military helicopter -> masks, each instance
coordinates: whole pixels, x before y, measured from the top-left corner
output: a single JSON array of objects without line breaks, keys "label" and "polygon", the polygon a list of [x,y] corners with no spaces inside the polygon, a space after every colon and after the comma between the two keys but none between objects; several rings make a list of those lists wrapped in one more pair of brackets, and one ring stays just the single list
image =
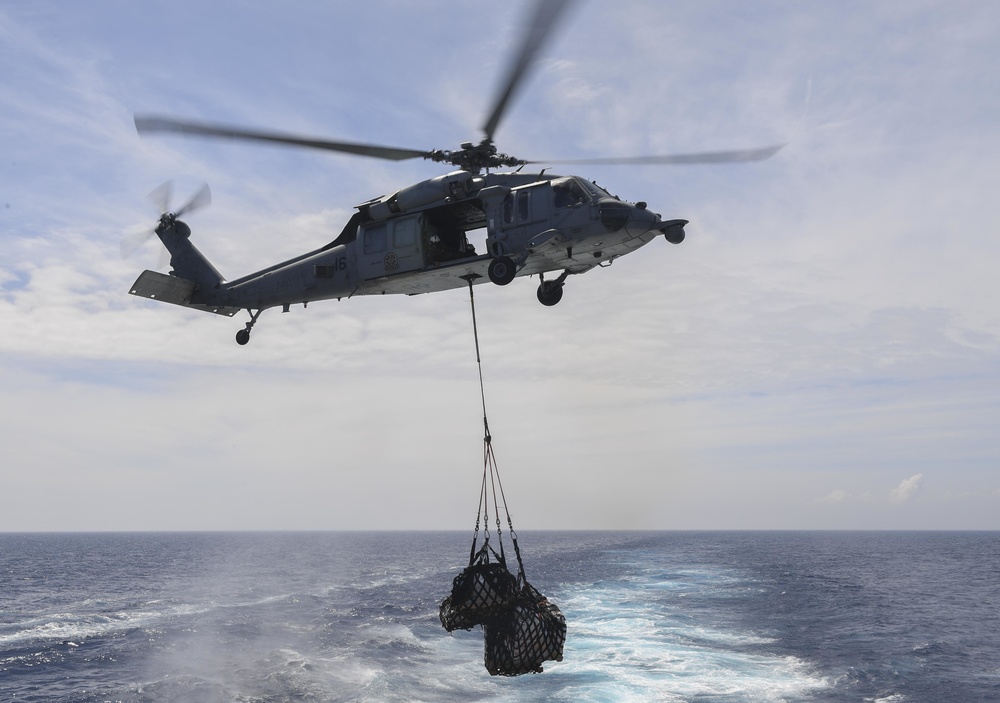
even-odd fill
[{"label": "military helicopter", "polygon": [[[584,177],[525,172],[528,165],[589,164],[684,164],[758,161],[772,156],[781,146],[745,150],[582,160],[524,160],[499,152],[492,139],[508,106],[542,47],[572,0],[538,0],[518,52],[513,57],[484,126],[482,141],[462,143],[458,150],[420,150],[320,139],[155,116],[135,115],[135,127],[141,135],[161,132],[282,144],[397,161],[418,158],[455,166],[455,170],[359,204],[337,238],[317,249],[228,282],[190,241],[191,229],[180,217],[208,200],[207,188],[175,212],[164,211],[153,230],[170,254],[170,274],[145,270],[131,287],[130,294],[229,317],[245,309],[251,318],[235,336],[239,345],[246,345],[262,311],[279,306],[287,313],[292,305],[364,295],[417,294],[447,290],[488,281],[503,287],[519,276],[539,275],[537,300],[548,307],[559,303],[567,277],[602,267],[661,236],[675,245],[684,241],[686,219],[663,219],[643,202],[625,202]],[[485,251],[477,251],[468,239],[469,232],[486,228]],[[559,272],[548,280],[544,274]]]}]

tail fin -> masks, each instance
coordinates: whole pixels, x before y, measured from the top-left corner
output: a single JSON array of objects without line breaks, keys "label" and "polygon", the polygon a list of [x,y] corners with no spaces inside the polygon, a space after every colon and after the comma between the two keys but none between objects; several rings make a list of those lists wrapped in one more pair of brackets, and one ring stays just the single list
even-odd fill
[{"label": "tail fin", "polygon": [[218,288],[225,280],[219,272],[190,241],[191,230],[185,222],[164,216],[156,229],[156,233],[171,255],[170,264],[172,268],[171,275],[191,281],[202,290],[206,291]]},{"label": "tail fin", "polygon": [[172,268],[170,275],[147,270],[142,273],[130,289],[130,294],[232,317],[240,308],[212,304],[213,294],[226,281],[219,272],[190,241],[191,230],[186,224],[165,213],[155,231],[171,255],[170,263]]}]

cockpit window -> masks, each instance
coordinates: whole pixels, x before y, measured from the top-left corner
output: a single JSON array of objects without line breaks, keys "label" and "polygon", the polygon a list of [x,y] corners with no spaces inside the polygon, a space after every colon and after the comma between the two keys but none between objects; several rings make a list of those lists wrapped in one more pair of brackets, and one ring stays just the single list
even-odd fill
[{"label": "cockpit window", "polygon": [[562,208],[569,207],[583,203],[590,202],[591,198],[576,179],[572,178],[565,178],[552,180],[552,188],[554,196],[554,204],[556,208]]},{"label": "cockpit window", "polygon": [[606,191],[595,183],[588,181],[581,181],[586,189],[589,191],[594,198],[598,200],[609,197],[613,197]]}]

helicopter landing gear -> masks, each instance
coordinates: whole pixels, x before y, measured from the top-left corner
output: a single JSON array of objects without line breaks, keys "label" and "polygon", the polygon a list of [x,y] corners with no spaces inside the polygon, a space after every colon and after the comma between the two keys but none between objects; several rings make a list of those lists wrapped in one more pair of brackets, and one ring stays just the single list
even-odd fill
[{"label": "helicopter landing gear", "polygon": [[242,346],[247,344],[250,340],[250,335],[251,331],[262,311],[262,309],[258,309],[256,313],[249,309],[246,311],[251,314],[251,320],[247,322],[244,329],[238,331],[235,336],[236,342]]},{"label": "helicopter landing gear", "polygon": [[538,287],[536,296],[539,302],[546,306],[553,306],[560,302],[563,294],[564,281],[570,272],[564,271],[558,278],[552,281],[544,281],[544,274],[540,274],[541,281]]},{"label": "helicopter landing gear", "polygon": [[493,259],[489,264],[488,273],[490,279],[494,284],[503,286],[509,284],[514,278],[516,274],[516,270],[514,262],[508,257],[504,256],[500,256]]},{"label": "helicopter landing gear", "polygon": [[546,306],[554,306],[561,300],[563,293],[563,285],[552,282],[544,282],[537,288],[537,298],[540,303]]}]

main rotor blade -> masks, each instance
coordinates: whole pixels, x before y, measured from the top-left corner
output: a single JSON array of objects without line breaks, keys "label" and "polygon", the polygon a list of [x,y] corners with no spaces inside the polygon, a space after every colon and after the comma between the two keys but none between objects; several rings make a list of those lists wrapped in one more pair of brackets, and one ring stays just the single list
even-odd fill
[{"label": "main rotor blade", "polygon": [[557,23],[560,16],[573,0],[538,0],[535,14],[530,21],[530,27],[519,50],[509,68],[505,79],[494,103],[494,107],[483,128],[487,139],[492,141],[493,135],[509,103],[529,69],[536,59],[538,51],[550,34]]},{"label": "main rotor blade", "polygon": [[135,115],[134,120],[137,131],[141,134],[163,132],[267,142],[340,152],[397,161],[414,158],[428,157],[431,152],[366,144],[325,140],[264,131],[242,129],[219,125],[179,120],[171,118],[142,115]]},{"label": "main rotor blade", "polygon": [[746,150],[707,152],[667,155],[652,155],[629,157],[618,157],[560,160],[536,160],[526,161],[527,164],[582,165],[653,165],[694,164],[733,163],[759,161],[769,159],[784,147],[783,144],[768,147]]}]

